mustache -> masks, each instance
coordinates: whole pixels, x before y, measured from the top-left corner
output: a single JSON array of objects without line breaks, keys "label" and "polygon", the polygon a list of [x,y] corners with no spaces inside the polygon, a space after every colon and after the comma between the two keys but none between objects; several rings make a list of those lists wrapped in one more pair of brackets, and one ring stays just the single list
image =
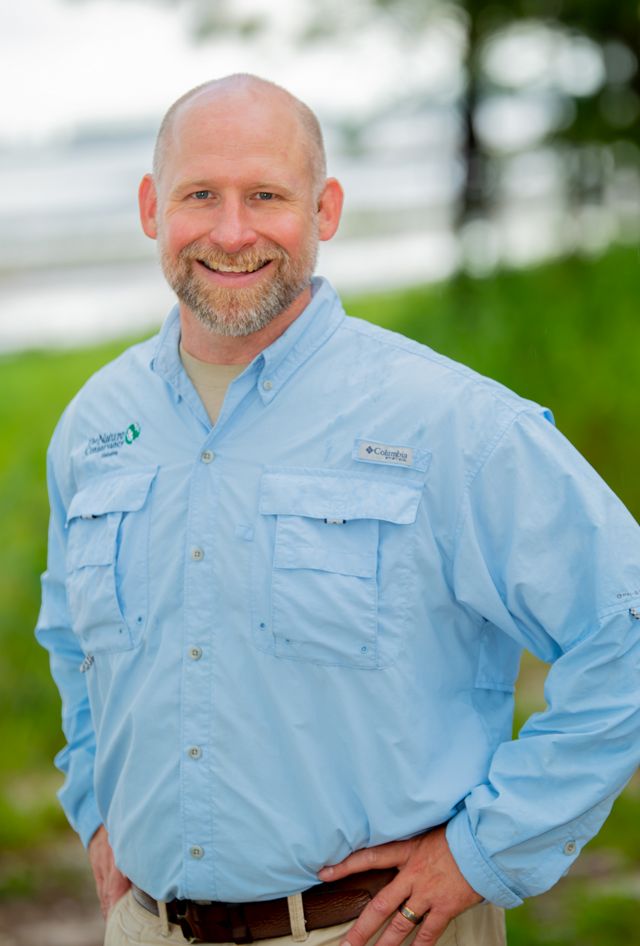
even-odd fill
[{"label": "mustache", "polygon": [[179,259],[186,261],[201,261],[212,267],[224,266],[255,267],[273,260],[286,260],[289,256],[281,247],[275,244],[266,244],[258,248],[253,247],[247,250],[229,254],[221,252],[213,247],[195,241],[183,248],[179,253]]}]

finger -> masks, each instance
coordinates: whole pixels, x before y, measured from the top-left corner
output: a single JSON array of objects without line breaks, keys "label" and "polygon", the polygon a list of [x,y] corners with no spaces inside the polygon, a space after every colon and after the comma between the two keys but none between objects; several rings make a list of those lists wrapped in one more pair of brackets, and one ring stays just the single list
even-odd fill
[{"label": "finger", "polygon": [[110,907],[114,906],[128,891],[131,885],[130,881],[120,873],[118,872],[112,881],[109,892],[110,896]]},{"label": "finger", "polygon": [[[376,946],[399,946],[412,933],[419,929],[416,924],[404,917],[396,910],[391,917],[388,923],[377,941]],[[417,914],[422,916],[422,913]]]},{"label": "finger", "polygon": [[376,946],[399,946],[412,932],[417,931],[411,946],[436,946],[446,929],[451,919],[448,915],[427,912],[422,924],[418,927],[410,923],[412,929],[403,932],[401,925],[392,920],[377,941]]},{"label": "finger", "polygon": [[106,919],[108,915],[110,908],[110,902],[109,898],[107,894],[101,892],[99,896],[100,906],[101,912],[104,919]]},{"label": "finger", "polygon": [[404,938],[413,927],[412,923],[397,913],[398,908],[404,903],[409,893],[408,885],[399,877],[381,889],[364,909],[355,923],[346,934],[345,941],[350,946],[364,946],[374,935],[380,931],[391,918],[391,922],[401,921],[401,925],[396,922],[396,926],[402,933],[400,940]]},{"label": "finger", "polygon": [[438,913],[435,909],[427,914],[423,922],[418,929],[418,932],[413,942],[413,946],[435,946],[444,933],[452,918],[449,914]]},{"label": "finger", "polygon": [[350,874],[373,869],[381,869],[394,866],[401,866],[406,862],[413,847],[412,840],[389,843],[359,850],[349,855],[342,861],[335,865],[328,866],[319,871],[318,875],[320,879],[326,882],[339,879]]}]

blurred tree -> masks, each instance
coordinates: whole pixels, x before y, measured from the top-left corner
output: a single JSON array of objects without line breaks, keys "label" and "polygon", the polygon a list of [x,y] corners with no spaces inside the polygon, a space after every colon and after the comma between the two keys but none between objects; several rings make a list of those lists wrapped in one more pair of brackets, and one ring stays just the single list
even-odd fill
[{"label": "blurred tree", "polygon": [[[466,172],[459,203],[459,223],[486,212],[493,188],[492,149],[483,138],[477,119],[487,100],[507,91],[513,93],[520,83],[510,81],[506,74],[500,83],[486,69],[486,53],[491,44],[495,46],[519,28],[542,43],[545,35],[556,62],[548,62],[546,74],[529,77],[529,91],[556,98],[556,127],[549,129],[557,139],[572,143],[575,160],[569,182],[577,201],[603,188],[605,153],[593,145],[625,139],[640,143],[640,75],[636,53],[640,32],[640,6],[633,0],[589,0],[499,0],[495,3],[475,0],[367,0],[373,13],[387,17],[408,36],[428,26],[434,17],[457,15],[466,28],[465,91],[460,104],[462,119],[461,150]],[[327,23],[328,0],[316,7],[315,17]],[[591,69],[591,82],[585,82],[580,70]],[[596,75],[598,60],[603,66]],[[638,154],[627,150],[626,157]]]},{"label": "blurred tree", "polygon": [[[571,144],[572,158],[568,170],[569,186],[576,203],[602,195],[608,153],[602,146],[623,139],[640,142],[640,129],[636,121],[640,113],[640,75],[636,53],[640,36],[640,7],[632,0],[623,0],[613,5],[606,0],[506,0],[495,5],[476,0],[458,0],[458,5],[468,16],[468,33],[465,155],[467,171],[467,184],[462,205],[465,217],[481,206],[487,195],[487,158],[474,127],[478,108],[487,97],[496,94],[495,83],[487,73],[486,54],[491,45],[517,31],[538,32],[540,44],[546,35],[548,49],[553,59],[547,63],[547,75],[530,76],[529,88],[552,93],[558,103],[558,122],[552,136],[556,141]],[[634,156],[637,163],[637,152],[623,151],[622,156]]]}]

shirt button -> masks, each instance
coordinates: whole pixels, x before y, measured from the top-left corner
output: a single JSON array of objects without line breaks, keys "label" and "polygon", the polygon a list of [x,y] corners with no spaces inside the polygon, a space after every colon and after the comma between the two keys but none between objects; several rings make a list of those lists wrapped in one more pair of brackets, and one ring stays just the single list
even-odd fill
[{"label": "shirt button", "polygon": [[201,846],[195,845],[190,848],[190,854],[192,858],[196,859],[200,859],[204,857],[204,850]]},{"label": "shirt button", "polygon": [[202,754],[202,749],[198,746],[192,746],[186,751],[190,758],[197,760],[201,758]]},{"label": "shirt button", "polygon": [[270,391],[273,387],[273,382],[270,380],[266,380],[262,382],[262,386],[263,390],[268,391]]},{"label": "shirt button", "polygon": [[189,656],[193,661],[198,660],[202,657],[202,653],[203,653],[201,648],[197,646],[193,646],[189,648]]},{"label": "shirt button", "polygon": [[204,551],[200,548],[192,548],[191,556],[194,561],[201,561],[204,557]]},{"label": "shirt button", "polygon": [[200,458],[202,462],[207,464],[211,462],[215,459],[215,452],[208,450],[206,450],[201,453]]},{"label": "shirt button", "polygon": [[570,840],[565,843],[563,850],[566,855],[572,855],[575,853],[577,846],[575,840]]}]

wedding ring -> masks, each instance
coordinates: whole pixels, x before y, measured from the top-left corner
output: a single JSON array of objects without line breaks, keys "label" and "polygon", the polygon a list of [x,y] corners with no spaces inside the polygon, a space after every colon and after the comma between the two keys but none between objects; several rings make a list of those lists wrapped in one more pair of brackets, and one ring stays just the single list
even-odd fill
[{"label": "wedding ring", "polygon": [[419,916],[415,913],[408,907],[404,904],[397,910],[400,914],[416,926],[420,924],[424,918],[424,916]]}]

